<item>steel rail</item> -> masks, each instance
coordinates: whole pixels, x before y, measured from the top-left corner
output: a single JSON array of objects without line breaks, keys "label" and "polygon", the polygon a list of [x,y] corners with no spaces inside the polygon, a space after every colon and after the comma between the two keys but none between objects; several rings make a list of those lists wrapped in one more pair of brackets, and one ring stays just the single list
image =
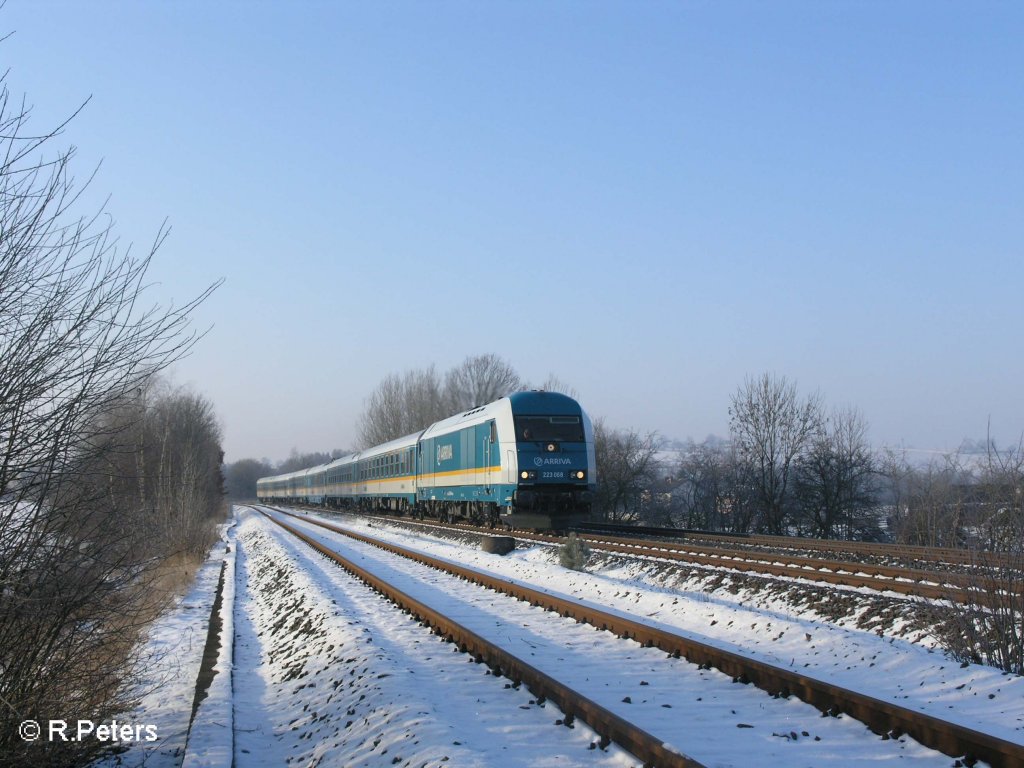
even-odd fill
[{"label": "steel rail", "polygon": [[682,529],[640,527],[601,523],[584,523],[575,527],[581,532],[595,532],[605,531],[627,535],[634,533],[645,536],[660,536],[695,541],[713,541],[738,547],[747,546],[760,546],[818,551],[850,552],[882,557],[892,557],[933,562],[979,566],[1005,566],[1014,564],[1013,558],[1007,558],[1004,553],[965,550],[947,547],[935,547],[877,542],[864,542],[758,534],[731,534]]},{"label": "steel rail", "polygon": [[[1007,584],[1004,580],[988,575],[919,570],[851,561],[832,560],[752,550],[711,547],[674,541],[626,538],[593,532],[580,534],[595,549],[630,555],[638,555],[719,568],[728,568],[742,572],[808,580],[850,587],[863,587],[882,592],[888,591],[913,597],[977,604],[992,607],[1005,603],[1004,593],[1022,594],[1024,584]],[[515,532],[519,538],[553,544],[564,542],[564,538],[556,535],[528,532]],[[426,521],[404,521],[427,526],[453,527],[477,534],[488,534],[489,530],[462,524],[437,524]]]},{"label": "steel rail", "polygon": [[775,666],[587,605],[565,599],[460,565],[436,558],[318,520],[279,510],[284,514],[452,574],[481,585],[637,642],[647,647],[656,647],[675,657],[683,657],[693,663],[716,668],[740,682],[749,682],[775,696],[785,697],[792,695],[830,715],[847,714],[862,722],[877,734],[907,734],[924,745],[953,757],[986,761],[995,768],[1024,768],[1024,745],[1019,744]]},{"label": "steel rail", "polygon": [[[746,556],[742,553],[727,553],[720,551],[708,554],[697,552],[670,549],[660,543],[644,542],[619,543],[587,535],[585,539],[593,548],[622,554],[639,555],[693,564],[731,569],[743,572],[793,578],[853,587],[866,587],[879,591],[890,591],[913,596],[932,599],[957,599],[966,601],[967,597],[960,588],[912,582],[903,582],[843,572],[837,563],[808,559],[808,565],[777,562],[767,562],[762,558]],[[528,538],[544,541],[558,542],[556,538],[532,533]]]},{"label": "steel rail", "polygon": [[554,702],[565,715],[568,724],[576,717],[592,728],[602,739],[603,743],[614,742],[648,765],[669,768],[706,768],[701,763],[675,750],[634,724],[622,718],[510,653],[414,598],[290,525],[260,510],[266,517],[357,577],[443,637],[457,644],[461,651],[472,655],[517,684],[522,683],[537,697]]},{"label": "steel rail", "polygon": [[778,574],[824,581],[842,585],[866,586],[877,590],[898,592],[904,594],[965,602],[985,602],[992,589],[1019,594],[1024,593],[1024,584],[1007,584],[999,579],[978,574],[932,571],[841,560],[826,559],[759,551],[730,549],[681,543],[631,539],[595,534],[587,534],[581,538],[601,546],[610,545],[617,551],[652,550],[651,555],[677,559],[673,553],[698,556],[692,561],[749,571],[766,570],[773,573],[778,571],[763,568],[762,564],[777,569],[780,565],[789,569]]}]

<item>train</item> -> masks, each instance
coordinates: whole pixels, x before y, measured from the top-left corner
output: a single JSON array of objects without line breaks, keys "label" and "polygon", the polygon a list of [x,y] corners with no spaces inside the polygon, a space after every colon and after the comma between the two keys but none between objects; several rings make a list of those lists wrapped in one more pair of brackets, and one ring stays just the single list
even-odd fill
[{"label": "train", "polygon": [[451,520],[460,519],[491,527],[547,529],[561,529],[589,520],[596,489],[597,478],[592,421],[576,400],[561,393],[533,390],[518,392],[431,424],[419,432],[310,468],[257,480],[257,498],[264,503],[296,503]]}]

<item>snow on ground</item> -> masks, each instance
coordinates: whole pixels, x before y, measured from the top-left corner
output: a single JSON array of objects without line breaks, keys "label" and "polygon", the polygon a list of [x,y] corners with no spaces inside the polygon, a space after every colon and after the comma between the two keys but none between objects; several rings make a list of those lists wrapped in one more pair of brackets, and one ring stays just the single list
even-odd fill
[{"label": "snow on ground", "polygon": [[750,594],[721,591],[711,594],[688,590],[685,581],[668,588],[648,577],[643,561],[612,560],[615,564],[596,573],[572,572],[557,566],[553,547],[520,543],[521,548],[503,557],[422,534],[350,517],[327,516],[330,522],[387,539],[401,545],[467,566],[498,573],[512,580],[549,592],[577,599],[683,635],[786,668],[1024,745],[1024,679],[981,664],[964,666],[941,652],[906,640],[834,625],[819,618],[798,615],[781,600],[753,603]]},{"label": "snow on ground", "polygon": [[205,766],[231,766],[233,757],[234,731],[234,628],[236,580],[237,541],[233,527],[228,536],[228,550],[224,558],[220,604],[214,603],[220,624],[216,662],[212,670],[213,678],[209,681],[201,681],[205,688],[188,735],[187,749],[182,764],[184,768],[201,768]]},{"label": "snow on ground", "polygon": [[228,557],[229,533],[225,531],[206,562],[201,566],[189,591],[151,626],[143,654],[150,664],[136,694],[139,700],[138,706],[118,721],[155,726],[157,738],[154,742],[143,739],[126,744],[127,751],[106,758],[94,764],[94,768],[113,768],[117,766],[145,766],[149,768],[168,768],[180,766],[185,753],[197,677],[207,637],[210,618],[223,561]]},{"label": "snow on ground", "polygon": [[[101,766],[391,766],[628,766],[638,762],[619,748],[593,749],[599,737],[579,720],[572,729],[556,724],[562,713],[473,662],[361,584],[250,509],[235,508],[235,522],[185,598],[153,627],[149,647],[157,659],[132,722],[156,724],[160,741],[136,744]],[[331,521],[421,551],[651,622],[661,627],[959,722],[1019,743],[1024,741],[1024,699],[1021,679],[976,665],[964,668],[937,652],[904,640],[836,626],[776,600],[754,605],[751,593],[700,592],[666,574],[665,568],[620,558],[609,559],[594,573],[571,572],[557,566],[553,547],[529,544],[504,557],[486,554],[475,547],[357,518],[328,516]],[[320,528],[315,535],[367,562],[380,564],[407,589],[459,604],[462,618],[517,645],[521,657],[563,679],[563,674],[586,678],[594,700],[637,722],[709,766],[743,765],[846,766],[893,762],[949,767],[954,762],[909,740],[883,741],[849,718],[828,718],[796,700],[776,700],[750,686],[739,685],[714,670],[705,670],[468,584],[453,585],[442,575]],[[223,624],[215,676],[188,732],[194,689],[222,561],[225,577],[220,617]]]},{"label": "snow on ground", "polygon": [[556,709],[537,705],[526,689],[511,689],[506,680],[492,676],[486,666],[477,664],[347,574],[254,513],[242,511],[240,518],[235,613],[235,757],[238,765],[421,766],[626,766],[636,762],[615,747],[605,752],[589,749],[598,736],[580,723],[575,728],[555,727]]},{"label": "snow on ground", "polygon": [[[304,530],[418,600],[454,617],[470,630],[501,644],[544,672],[556,677],[607,709],[642,726],[645,730],[706,765],[864,766],[896,761],[912,765],[949,766],[951,759],[907,739],[883,740],[851,717],[823,718],[818,710],[793,698],[776,700],[752,686],[734,683],[731,677],[666,655],[657,649],[648,648],[482,588],[360,542],[300,523]],[[340,570],[297,541],[282,542],[320,578],[334,579]],[[494,765],[533,765],[529,762],[502,762]]]}]

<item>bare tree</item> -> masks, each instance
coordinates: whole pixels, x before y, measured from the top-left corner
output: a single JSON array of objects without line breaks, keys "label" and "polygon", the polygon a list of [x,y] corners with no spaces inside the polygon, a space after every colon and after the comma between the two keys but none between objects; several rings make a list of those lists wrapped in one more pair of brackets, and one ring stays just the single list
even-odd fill
[{"label": "bare tree", "polygon": [[463,363],[449,371],[445,378],[444,395],[450,414],[471,409],[498,399],[519,390],[522,384],[520,377],[509,364],[493,353],[468,357]]},{"label": "bare tree", "polygon": [[813,437],[807,451],[797,458],[794,489],[802,517],[810,523],[813,535],[823,538],[846,537],[877,538],[877,525],[864,514],[877,505],[875,460],[867,438],[867,423],[858,410],[851,408],[844,410],[836,410]]},{"label": "bare tree", "polygon": [[359,422],[359,442],[362,447],[370,447],[401,436],[405,427],[405,403],[406,395],[402,377],[398,374],[391,374],[385,377],[370,396],[365,406]]},{"label": "bare tree", "polygon": [[298,450],[293,448],[288,458],[282,461],[267,474],[284,474],[328,463],[335,457],[330,453],[316,451],[312,452],[299,453]]},{"label": "bare tree", "polygon": [[413,433],[449,415],[440,380],[434,366],[425,369],[408,371],[404,374],[391,374],[385,377],[367,401],[359,421],[359,447],[368,448]]},{"label": "bare tree", "polygon": [[210,401],[198,394],[184,389],[166,392],[149,406],[145,419],[144,451],[150,496],[143,504],[153,512],[148,516],[155,528],[164,534],[163,554],[179,553],[198,558],[209,549],[214,537],[213,521],[221,517],[224,489],[222,471],[221,429]]},{"label": "bare tree", "polygon": [[407,374],[405,382],[406,401],[404,407],[405,420],[401,432],[393,437],[399,437],[420,430],[437,421],[452,415],[442,388],[441,382],[434,366],[432,365],[425,369]]},{"label": "bare tree", "polygon": [[942,547],[960,547],[966,542],[966,528],[968,521],[968,495],[971,484],[971,473],[960,454],[949,454],[940,461],[931,461],[923,467],[906,467],[903,479],[901,514],[895,522],[894,535],[898,542],[915,545]]},{"label": "bare tree", "polygon": [[691,442],[683,451],[677,470],[674,494],[680,504],[681,517],[678,521],[679,527],[712,530],[720,529],[722,512],[725,506],[729,491],[727,481],[726,451],[721,445],[706,441],[698,445]]},{"label": "bare tree", "polygon": [[579,393],[575,388],[561,380],[550,372],[542,384],[536,388],[544,391],[564,394],[574,399],[579,400]]},{"label": "bare tree", "polygon": [[887,511],[887,519],[890,536],[902,527],[907,514],[907,496],[909,491],[910,479],[913,469],[908,461],[904,450],[885,447],[876,453],[876,462],[878,471],[880,500]]},{"label": "bare tree", "polygon": [[676,482],[674,496],[678,498],[680,517],[676,523],[680,527],[727,531],[745,533],[751,528],[757,507],[750,468],[741,458],[732,444],[716,439],[709,439],[700,445],[691,444],[685,448],[676,471]]},{"label": "bare tree", "polygon": [[256,484],[258,479],[276,474],[274,467],[266,460],[246,458],[225,465],[224,470],[226,491],[229,499],[237,501],[248,501],[256,499]]},{"label": "bare tree", "polygon": [[981,484],[984,489],[982,496],[983,504],[980,521],[987,540],[983,544],[993,551],[1019,552],[1024,549],[1024,436],[1020,437],[1016,444],[999,450],[989,431],[986,441],[985,454],[981,469]]},{"label": "bare tree", "polygon": [[634,430],[616,430],[606,427],[602,418],[594,421],[595,456],[598,481],[595,507],[598,513],[609,521],[640,521],[645,505],[651,501],[651,490],[656,481],[656,469],[657,437],[653,432],[643,435]]},{"label": "bare tree", "polygon": [[358,426],[360,447],[366,448],[413,433],[447,417],[506,396],[520,388],[520,378],[513,368],[495,355],[488,354],[469,357],[445,375],[443,384],[434,367],[386,376],[367,400]]},{"label": "bare tree", "polygon": [[775,535],[784,533],[787,504],[790,500],[792,475],[794,463],[820,429],[822,419],[820,398],[817,394],[804,398],[798,396],[795,384],[785,378],[766,373],[758,378],[748,378],[732,397],[730,411],[730,428],[734,442],[741,456],[751,466],[766,531]]},{"label": "bare tree", "polygon": [[44,157],[58,131],[33,131],[25,104],[12,101],[4,77],[0,80],[0,394],[0,764],[38,764],[78,761],[98,745],[92,742],[26,744],[18,736],[19,721],[85,713],[102,720],[123,709],[135,633],[151,612],[145,596],[145,526],[117,516],[124,508],[123,500],[115,499],[106,470],[115,454],[130,455],[129,418],[112,415],[141,391],[155,374],[187,352],[199,337],[188,329],[190,313],[216,286],[181,307],[147,306],[146,277],[152,257],[167,233],[162,228],[148,254],[138,258],[119,250],[110,225],[98,214],[82,217],[74,213],[82,187],[76,187],[71,168],[73,148]]}]

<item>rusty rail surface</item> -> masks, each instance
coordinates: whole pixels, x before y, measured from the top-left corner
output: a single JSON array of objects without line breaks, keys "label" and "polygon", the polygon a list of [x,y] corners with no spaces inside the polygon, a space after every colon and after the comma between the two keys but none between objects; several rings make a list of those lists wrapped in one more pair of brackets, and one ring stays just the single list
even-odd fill
[{"label": "rusty rail surface", "polygon": [[[678,541],[629,538],[594,532],[577,532],[594,549],[622,554],[645,556],[719,568],[729,568],[743,572],[800,579],[851,587],[863,587],[882,592],[887,591],[914,597],[977,604],[990,607],[1004,604],[1006,593],[1019,595],[1024,593],[1024,581],[1013,585],[991,575],[932,571],[843,560],[832,560],[748,549],[705,546]],[[554,544],[562,543],[565,538],[550,534],[516,531],[515,535],[522,539]],[[452,527],[469,532],[487,534],[488,530],[473,525],[402,520],[415,525]],[[730,545],[735,545],[735,539],[722,537]]]},{"label": "rusty rail surface", "polygon": [[701,763],[667,746],[660,740],[510,653],[407,594],[335,552],[304,533],[261,510],[265,517],[285,529],[392,601],[400,608],[430,627],[438,634],[454,643],[464,652],[472,655],[516,684],[523,683],[537,698],[551,700],[563,711],[569,724],[576,717],[592,728],[602,738],[603,743],[614,742],[648,765],[670,768],[706,768]]},{"label": "rusty rail surface", "polygon": [[656,647],[675,657],[683,657],[693,663],[716,668],[740,682],[750,682],[774,696],[786,697],[792,695],[828,714],[847,714],[861,721],[877,734],[906,734],[926,746],[954,757],[985,761],[996,768],[1024,768],[1024,745],[1019,744],[784,669],[589,606],[507,581],[502,578],[420,553],[318,520],[278,510],[282,513],[460,577],[472,582],[610,632],[649,647]]},{"label": "rusty rail surface", "polygon": [[634,537],[658,537],[699,541],[727,542],[735,546],[760,546],[776,548],[852,552],[876,556],[913,559],[937,562],[977,565],[996,565],[1013,564],[1013,557],[1008,558],[1005,553],[973,550],[962,548],[904,544],[883,542],[872,542],[780,535],[706,531],[697,529],[675,528],[662,528],[605,522],[580,523],[574,528],[580,532],[600,532],[618,534]]},{"label": "rusty rail surface", "polygon": [[619,552],[641,554],[708,565],[808,579],[841,585],[862,586],[881,591],[891,591],[912,596],[987,604],[993,590],[1021,594],[1024,589],[1024,584],[1009,584],[1002,580],[980,574],[932,571],[851,561],[827,559],[741,549],[730,549],[682,543],[631,539],[598,534],[586,534],[582,538],[600,547]]},{"label": "rusty rail surface", "polygon": [[735,546],[759,546],[831,552],[848,552],[875,556],[974,566],[1012,566],[1015,562],[1002,553],[975,551],[953,548],[885,543],[862,542],[765,535],[753,535],[739,539],[724,535],[709,533],[686,532],[680,534],[680,538],[697,541],[712,541]]}]

